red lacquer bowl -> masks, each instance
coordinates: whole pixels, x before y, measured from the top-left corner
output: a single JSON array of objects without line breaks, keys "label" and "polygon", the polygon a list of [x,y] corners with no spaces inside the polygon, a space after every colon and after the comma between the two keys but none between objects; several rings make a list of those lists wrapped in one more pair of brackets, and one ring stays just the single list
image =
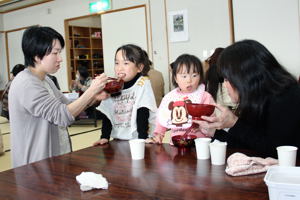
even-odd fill
[{"label": "red lacquer bowl", "polygon": [[214,105],[206,104],[190,103],[186,103],[186,108],[188,112],[188,114],[192,116],[194,120],[195,119],[201,119],[201,116],[209,116],[213,114],[215,107]]},{"label": "red lacquer bowl", "polygon": [[197,137],[196,135],[177,135],[172,137],[172,141],[174,145],[175,146],[181,148],[187,147],[191,147],[195,145],[194,140],[194,139],[198,138]]},{"label": "red lacquer bowl", "polygon": [[122,79],[118,79],[109,77],[108,80],[107,84],[105,86],[104,90],[108,93],[112,94],[120,92],[123,88],[124,82]]}]

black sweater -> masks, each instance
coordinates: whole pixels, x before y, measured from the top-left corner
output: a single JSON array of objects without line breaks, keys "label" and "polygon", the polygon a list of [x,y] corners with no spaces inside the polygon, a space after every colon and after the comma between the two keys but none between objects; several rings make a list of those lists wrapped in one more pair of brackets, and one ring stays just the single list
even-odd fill
[{"label": "black sweater", "polygon": [[[136,122],[137,120],[137,126],[138,138],[145,139],[148,137],[148,130],[149,126],[148,122],[149,114],[149,109],[144,107],[137,109],[137,117]],[[112,128],[112,124],[110,120],[105,116],[107,115],[103,115],[102,126],[102,133],[101,138],[104,138],[109,139],[111,134]],[[131,81],[127,82],[124,83],[124,88],[122,89],[127,89],[133,86],[138,79],[141,75],[139,72]]]},{"label": "black sweater", "polygon": [[256,121],[254,120],[247,122],[244,120],[239,119],[233,127],[229,129],[228,133],[223,130],[217,130],[215,134],[214,138],[223,141],[227,141],[229,147],[253,150],[264,156],[268,156],[277,157],[276,147],[283,145],[290,145],[298,147],[298,155],[299,157],[300,141],[300,85],[295,85],[286,90],[285,92],[271,99],[270,100],[268,105],[266,105],[266,110],[263,114],[262,119]]}]

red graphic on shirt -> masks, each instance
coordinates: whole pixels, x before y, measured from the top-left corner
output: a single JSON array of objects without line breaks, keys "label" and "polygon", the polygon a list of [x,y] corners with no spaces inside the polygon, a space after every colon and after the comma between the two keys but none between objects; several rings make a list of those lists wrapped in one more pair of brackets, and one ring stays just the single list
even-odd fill
[{"label": "red graphic on shirt", "polygon": [[168,107],[171,112],[171,120],[172,124],[176,126],[177,127],[181,127],[183,123],[184,124],[187,123],[189,118],[188,117],[188,113],[185,106],[185,103],[188,101],[190,102],[190,100],[184,100],[186,101],[178,101],[174,102],[172,101],[170,102]]}]

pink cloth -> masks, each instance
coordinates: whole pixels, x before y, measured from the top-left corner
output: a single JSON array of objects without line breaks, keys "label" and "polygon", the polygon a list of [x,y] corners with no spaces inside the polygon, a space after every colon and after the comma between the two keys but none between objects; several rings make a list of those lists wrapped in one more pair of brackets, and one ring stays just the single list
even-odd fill
[{"label": "pink cloth", "polygon": [[238,176],[254,174],[265,172],[270,166],[278,164],[278,160],[269,157],[264,159],[265,158],[255,157],[249,157],[244,154],[240,153],[235,153],[228,157],[227,162],[227,168],[226,166],[225,172],[229,175],[234,176]]}]

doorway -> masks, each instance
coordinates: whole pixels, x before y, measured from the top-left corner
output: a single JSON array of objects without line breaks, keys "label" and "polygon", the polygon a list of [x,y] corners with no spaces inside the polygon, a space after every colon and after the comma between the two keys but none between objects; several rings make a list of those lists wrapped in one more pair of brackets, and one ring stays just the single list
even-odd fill
[{"label": "doorway", "polygon": [[109,76],[114,76],[114,57],[116,49],[120,46],[125,44],[132,43],[137,45],[149,52],[148,44],[149,44],[147,22],[146,5],[141,5],[132,7],[108,11],[104,12],[65,20],[67,59],[67,66],[69,83],[74,80],[78,66],[83,65],[87,67],[92,78],[96,74],[104,72]]}]

